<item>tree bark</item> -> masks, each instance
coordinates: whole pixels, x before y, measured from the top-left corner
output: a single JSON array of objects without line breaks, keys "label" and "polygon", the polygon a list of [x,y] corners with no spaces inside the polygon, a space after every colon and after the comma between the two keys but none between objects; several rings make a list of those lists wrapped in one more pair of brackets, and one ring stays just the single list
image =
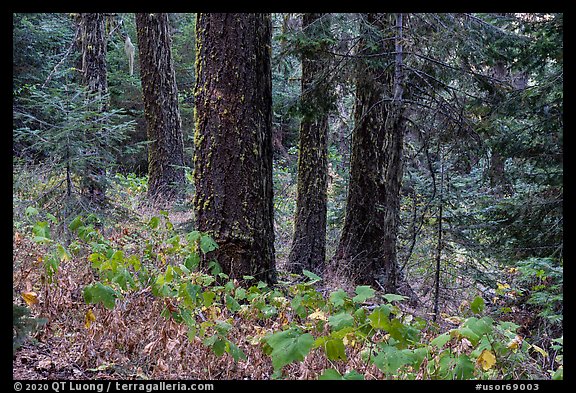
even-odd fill
[{"label": "tree bark", "polygon": [[108,89],[107,78],[106,53],[107,55],[105,24],[106,18],[104,14],[100,13],[82,13],[80,26],[81,30],[82,66],[82,79],[84,84],[90,92],[105,95]]},{"label": "tree bark", "polygon": [[[106,15],[101,13],[81,13],[79,26],[80,30],[81,68],[82,83],[87,88],[89,95],[86,100],[90,101],[95,100],[97,111],[105,111],[108,106],[107,98],[104,98],[108,91],[106,58],[107,52],[106,27]],[[97,141],[92,150],[86,153],[88,157],[97,157],[86,164],[86,175],[82,182],[82,191],[91,202],[101,205],[105,202],[105,167],[97,160],[104,148],[101,144],[102,138],[93,138]],[[101,124],[97,121],[93,121],[95,134],[101,133]]]},{"label": "tree bark", "polygon": [[216,258],[225,273],[233,277],[241,278],[246,274],[268,282],[274,282],[276,278],[274,250],[272,168],[272,104],[270,55],[271,47],[271,16],[267,14],[226,14],[202,13],[197,15],[196,34],[197,56],[196,106],[195,115],[196,125],[195,138],[194,178],[196,189],[194,206],[198,230],[207,232],[213,236],[220,247],[210,256]]},{"label": "tree bark", "polygon": [[303,269],[319,271],[324,269],[326,249],[327,182],[328,168],[327,152],[328,122],[328,112],[332,102],[330,84],[326,81],[329,71],[330,61],[327,57],[327,39],[330,33],[330,20],[328,14],[303,14],[302,29],[307,38],[320,45],[312,49],[302,47],[302,75],[301,84],[302,88],[301,107],[303,117],[301,121],[300,130],[297,197],[293,240],[288,262],[288,269],[295,273],[301,273]]},{"label": "tree bark", "polygon": [[[334,260],[345,270],[355,284],[377,284],[389,292],[396,292],[396,242],[399,212],[400,189],[402,172],[403,118],[401,99],[402,93],[395,76],[395,64],[399,61],[391,54],[396,51],[393,40],[382,40],[382,33],[391,27],[389,17],[381,14],[367,14],[363,25],[360,55],[368,55],[358,62],[356,85],[357,103],[354,116],[355,128],[352,137],[352,150],[350,176],[345,222]],[[389,53],[375,61],[373,56],[378,53]],[[374,28],[379,32],[376,38]]]},{"label": "tree bark", "polygon": [[184,182],[184,167],[183,137],[178,102],[178,94],[174,68],[171,52],[171,38],[169,32],[168,15],[164,13],[153,14],[145,13],[137,13],[136,18],[139,56],[145,115],[147,126],[147,136],[150,143],[148,150],[148,173],[149,177],[148,196],[157,202],[170,201],[182,195]]}]

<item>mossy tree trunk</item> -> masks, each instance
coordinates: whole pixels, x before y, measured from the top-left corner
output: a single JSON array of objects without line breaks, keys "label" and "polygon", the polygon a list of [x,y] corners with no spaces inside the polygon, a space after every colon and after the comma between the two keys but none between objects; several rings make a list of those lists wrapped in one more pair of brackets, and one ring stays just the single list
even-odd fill
[{"label": "mossy tree trunk", "polygon": [[[105,14],[99,13],[81,13],[79,19],[81,59],[81,74],[82,82],[87,89],[89,94],[86,100],[95,102],[97,111],[107,110],[108,104],[106,95],[108,91],[106,57],[107,53],[106,20]],[[98,146],[102,138],[91,135],[86,135],[87,140],[93,140],[97,141],[92,150],[87,152],[86,156],[92,158],[87,161],[86,170],[86,175],[83,181],[82,189],[91,202],[101,205],[105,200],[105,165],[99,160],[103,146]],[[101,125],[94,120],[94,133],[103,133]]]},{"label": "mossy tree trunk", "polygon": [[168,15],[164,13],[136,13],[136,22],[140,68],[145,114],[147,125],[147,136],[150,143],[148,150],[148,173],[149,177],[148,192],[148,197],[157,202],[171,201],[182,195],[185,181],[184,168],[183,134],[178,104],[178,94],[174,66],[171,53],[171,37],[169,31]]},{"label": "mossy tree trunk", "polygon": [[337,265],[345,271],[354,283],[372,285],[377,283],[391,293],[396,291],[396,242],[398,223],[400,189],[402,170],[403,125],[401,108],[395,103],[394,62],[394,40],[389,39],[391,29],[390,16],[385,14],[367,14],[363,23],[356,80],[356,92],[357,102],[354,115],[355,125],[352,137],[352,146],[350,176],[344,227],[334,259]]},{"label": "mossy tree trunk", "polygon": [[321,271],[324,267],[326,248],[327,182],[328,169],[327,150],[328,122],[328,113],[333,103],[331,86],[329,82],[330,57],[327,53],[330,40],[330,14],[307,13],[302,16],[302,30],[307,40],[298,47],[302,57],[301,97],[301,113],[302,117],[300,128],[297,198],[293,240],[288,262],[288,267],[292,272],[301,273],[303,269]]},{"label": "mossy tree trunk", "polygon": [[271,48],[271,16],[267,14],[201,14],[197,16],[196,33],[197,55],[195,96],[196,100],[195,114],[196,126],[195,137],[194,178],[196,191],[194,205],[198,230],[210,233],[220,246],[212,255],[221,265],[225,273],[240,278],[244,275],[250,275],[268,282],[276,281],[274,250],[272,179],[272,103],[270,58]]}]

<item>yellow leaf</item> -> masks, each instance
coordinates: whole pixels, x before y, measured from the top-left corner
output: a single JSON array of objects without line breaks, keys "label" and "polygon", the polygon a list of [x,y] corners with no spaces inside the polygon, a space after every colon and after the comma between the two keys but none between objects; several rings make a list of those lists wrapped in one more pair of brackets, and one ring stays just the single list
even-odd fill
[{"label": "yellow leaf", "polygon": [[503,284],[499,282],[497,282],[497,288],[498,290],[502,290],[510,288],[510,285],[506,283]]},{"label": "yellow leaf", "polygon": [[462,319],[456,316],[450,316],[446,314],[442,313],[441,315],[445,321],[455,325],[459,325],[462,321]]},{"label": "yellow leaf", "polygon": [[488,370],[496,363],[496,359],[494,355],[490,350],[484,349],[480,355],[477,360],[477,365],[481,366],[483,370],[487,371]]},{"label": "yellow leaf", "polygon": [[537,346],[532,344],[532,349],[533,349],[539,353],[545,358],[549,357],[548,356],[548,353],[543,349]]},{"label": "yellow leaf", "polygon": [[86,329],[90,328],[91,324],[96,321],[96,318],[92,310],[93,309],[89,309],[85,315],[85,327]]},{"label": "yellow leaf", "polygon": [[346,334],[343,338],[343,341],[344,345],[349,346],[347,345],[354,347],[356,343],[356,338],[355,334],[351,332],[351,333]]},{"label": "yellow leaf", "polygon": [[38,304],[39,300],[38,302],[37,294],[34,292],[23,292],[21,295],[26,303],[30,306],[36,304]]},{"label": "yellow leaf", "polygon": [[523,338],[518,335],[516,335],[515,338],[508,343],[507,348],[511,349],[515,352],[520,346],[522,344]]},{"label": "yellow leaf", "polygon": [[315,312],[309,315],[308,316],[309,319],[327,321],[327,317],[326,317],[325,313],[320,310],[316,310]]}]

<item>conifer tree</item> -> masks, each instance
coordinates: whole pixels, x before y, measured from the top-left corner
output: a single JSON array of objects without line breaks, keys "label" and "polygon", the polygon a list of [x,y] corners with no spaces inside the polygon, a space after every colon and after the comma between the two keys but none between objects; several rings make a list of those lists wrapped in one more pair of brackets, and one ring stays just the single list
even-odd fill
[{"label": "conifer tree", "polygon": [[273,227],[271,75],[270,59],[271,45],[271,16],[267,14],[207,14],[198,14],[196,29],[197,57],[196,108],[195,116],[196,122],[194,170],[195,193],[194,208],[198,230],[210,233],[220,246],[213,255],[227,274],[239,278],[250,275],[269,282],[275,281],[274,233]]}]

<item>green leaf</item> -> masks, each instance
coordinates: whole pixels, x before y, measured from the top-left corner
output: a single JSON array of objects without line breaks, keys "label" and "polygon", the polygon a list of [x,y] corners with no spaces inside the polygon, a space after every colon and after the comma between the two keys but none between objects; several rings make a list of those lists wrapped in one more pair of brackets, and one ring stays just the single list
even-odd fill
[{"label": "green leaf", "polygon": [[198,231],[193,231],[186,234],[186,239],[189,243],[193,243],[199,240],[201,237],[202,236],[200,232]]},{"label": "green leaf", "polygon": [[196,323],[195,319],[193,318],[192,313],[188,309],[181,307],[180,308],[180,314],[182,318],[182,319],[189,328],[189,332],[191,327],[195,327]]},{"label": "green leaf", "polygon": [[338,307],[342,307],[345,303],[345,301],[349,298],[347,294],[343,289],[338,289],[340,290],[335,291],[330,294],[329,300],[334,306]]},{"label": "green leaf", "polygon": [[290,329],[273,334],[264,339],[272,349],[271,356],[274,369],[279,370],[286,365],[296,361],[302,361],[309,352],[314,342],[314,338],[310,333],[301,334],[297,329],[291,328]]},{"label": "green leaf", "polygon": [[132,255],[128,258],[127,259],[127,263],[131,266],[133,267],[136,272],[140,271],[142,265],[141,264],[140,258],[136,255]]},{"label": "green leaf", "polygon": [[245,289],[241,287],[237,287],[235,290],[235,299],[238,300],[242,300],[246,299],[246,289]]},{"label": "green leaf", "polygon": [[271,305],[265,305],[261,307],[260,306],[260,310],[264,319],[270,318],[276,315],[277,313],[277,309],[275,306]]},{"label": "green leaf", "polygon": [[370,325],[376,329],[386,330],[390,330],[390,320],[387,318],[390,314],[390,310],[388,306],[383,305],[373,311],[368,317],[370,321]]},{"label": "green leaf", "polygon": [[396,294],[384,294],[383,297],[385,299],[389,302],[398,301],[402,301],[408,298],[408,297]]},{"label": "green leaf", "polygon": [[480,340],[480,336],[473,331],[473,330],[468,327],[464,326],[464,327],[459,328],[458,331],[462,336],[467,338],[473,345],[476,345],[479,341]]},{"label": "green leaf", "polygon": [[454,378],[459,379],[465,380],[470,379],[474,376],[474,372],[475,364],[469,358],[466,354],[461,354],[456,361],[456,365],[454,369]]},{"label": "green leaf", "polygon": [[471,302],[470,307],[471,311],[475,314],[478,314],[482,313],[485,307],[485,303],[482,297],[478,296]]},{"label": "green leaf", "polygon": [[44,222],[38,222],[33,226],[32,231],[35,236],[34,241],[37,242],[41,242],[45,240],[49,240],[51,238],[50,233],[49,225],[48,222],[42,221]]},{"label": "green leaf", "polygon": [[212,305],[216,295],[214,292],[210,291],[206,291],[202,293],[203,301],[205,307],[209,307]]},{"label": "green leaf", "polygon": [[304,275],[310,279],[311,280],[307,283],[311,284],[322,280],[322,278],[314,273],[304,269],[302,272],[303,274]]},{"label": "green leaf", "polygon": [[354,318],[350,314],[343,312],[329,317],[328,318],[328,322],[333,331],[337,331],[343,328],[348,327],[354,326]]},{"label": "green leaf", "polygon": [[232,329],[232,325],[226,321],[218,320],[216,321],[215,322],[215,329],[220,335],[225,336]]},{"label": "green leaf", "polygon": [[115,302],[117,295],[116,291],[110,287],[99,282],[89,285],[84,288],[83,295],[84,299],[87,304],[92,304],[101,303],[108,309],[113,309],[115,305]]},{"label": "green leaf", "polygon": [[563,366],[560,366],[554,373],[551,378],[553,380],[563,380]]},{"label": "green leaf", "polygon": [[352,298],[353,302],[356,303],[362,303],[371,298],[375,296],[375,290],[373,289],[369,286],[357,286],[355,290],[356,296]]},{"label": "green leaf", "polygon": [[205,254],[209,252],[213,251],[218,248],[218,246],[216,242],[208,235],[202,235],[200,239],[200,247],[201,251]]},{"label": "green leaf", "polygon": [[441,349],[450,339],[450,334],[448,333],[443,333],[435,338],[431,341],[430,342],[431,345],[435,346],[439,349]]},{"label": "green leaf", "polygon": [[241,308],[240,303],[239,305],[238,301],[228,294],[227,293],[225,297],[226,303],[226,307],[232,312],[236,312],[240,310]]},{"label": "green leaf", "polygon": [[298,294],[292,299],[291,303],[291,307],[294,311],[299,317],[304,318],[307,316],[307,310],[305,306],[303,304],[303,297]]},{"label": "green leaf", "polygon": [[383,345],[380,352],[378,354],[373,360],[373,362],[379,369],[385,373],[390,374],[396,373],[398,369],[404,365],[412,363],[412,358],[410,350],[398,350],[395,346],[389,345]]},{"label": "green leaf", "polygon": [[43,258],[43,263],[46,273],[49,277],[51,277],[58,272],[59,264],[59,259],[53,255],[48,256]]},{"label": "green leaf", "polygon": [[210,269],[210,273],[213,275],[217,275],[222,272],[222,270],[221,266],[217,261],[213,260],[211,260],[208,264],[208,269]]},{"label": "green leaf", "polygon": [[246,361],[247,357],[246,354],[235,344],[230,341],[227,340],[226,345],[226,352],[227,352],[231,355],[235,362],[239,362],[237,361],[241,359]]},{"label": "green leaf", "polygon": [[345,347],[342,339],[338,339],[330,338],[325,342],[324,347],[327,358],[334,361],[339,360],[348,360],[345,352]]},{"label": "green leaf", "polygon": [[481,336],[488,333],[492,332],[493,328],[493,321],[490,317],[485,317],[478,319],[475,317],[470,317],[464,322],[463,327],[469,327],[476,335]]},{"label": "green leaf", "polygon": [[[188,329],[187,335],[189,342],[193,342],[196,336],[197,332],[197,328],[195,324],[189,324]],[[185,318],[184,320],[188,325],[188,323]]]},{"label": "green leaf", "polygon": [[92,268],[99,269],[100,269],[100,267],[107,259],[103,254],[98,252],[99,253],[93,253],[88,256],[88,262],[89,260],[92,264]]},{"label": "green leaf", "polygon": [[320,380],[341,380],[345,379],[343,377],[337,370],[333,369],[325,369],[322,374],[317,378]]},{"label": "green leaf", "polygon": [[157,229],[159,225],[160,221],[160,218],[156,216],[154,216],[149,220],[148,224],[147,224],[149,228],[153,229]]},{"label": "green leaf", "polygon": [[183,298],[184,302],[188,307],[193,308],[196,304],[196,300],[201,289],[202,288],[198,285],[187,282],[181,286],[181,290],[179,292],[179,296]]},{"label": "green leaf", "polygon": [[124,268],[120,268],[120,270],[119,268],[114,276],[113,276],[111,281],[117,283],[123,291],[128,289],[128,285],[131,285],[129,286],[135,289],[136,285],[132,276],[128,270]]},{"label": "green leaf", "polygon": [[39,214],[39,210],[34,207],[30,206],[25,209],[25,215],[28,217],[34,216]]},{"label": "green leaf", "polygon": [[412,326],[404,324],[398,319],[391,319],[390,326],[389,330],[391,337],[403,343],[408,344],[413,344],[419,341],[419,331]]},{"label": "green leaf", "polygon": [[203,343],[206,346],[211,347],[212,351],[218,356],[222,356],[224,353],[226,349],[227,340],[218,335],[214,335],[204,340]]},{"label": "green leaf", "polygon": [[166,283],[171,283],[174,277],[174,273],[172,265],[168,265],[164,276],[164,282]]},{"label": "green leaf", "polygon": [[47,212],[46,217],[50,219],[50,222],[51,220],[53,224],[57,224],[58,222],[57,218],[52,214]]},{"label": "green leaf", "polygon": [[198,254],[194,253],[190,253],[185,259],[184,263],[185,267],[191,271],[195,271],[198,267],[200,262],[200,258]]},{"label": "green leaf", "polygon": [[68,226],[69,229],[74,232],[78,228],[84,224],[83,221],[82,216],[76,216],[71,222]]},{"label": "green leaf", "polygon": [[71,256],[64,246],[59,243],[58,243],[56,247],[56,255],[60,260],[61,261],[67,261],[71,259]]},{"label": "green leaf", "polygon": [[425,358],[427,358],[428,354],[428,348],[426,347],[420,347],[422,348],[417,348],[413,349],[413,368],[417,370],[419,369],[421,365]]}]

